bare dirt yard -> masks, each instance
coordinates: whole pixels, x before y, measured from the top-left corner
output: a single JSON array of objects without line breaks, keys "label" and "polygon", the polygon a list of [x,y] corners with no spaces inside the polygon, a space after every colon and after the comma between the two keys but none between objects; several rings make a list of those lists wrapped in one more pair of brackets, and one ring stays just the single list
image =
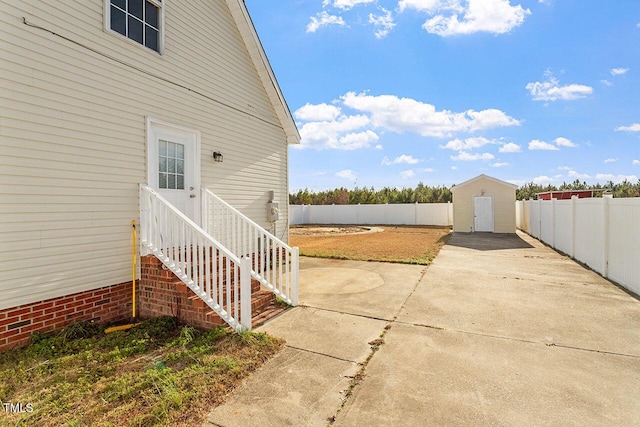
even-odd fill
[{"label": "bare dirt yard", "polygon": [[306,256],[341,259],[395,262],[427,265],[435,257],[442,246],[446,243],[451,231],[450,227],[404,226],[332,226],[304,225],[302,226],[292,226],[290,230],[290,242],[292,246],[299,246],[301,255]]}]

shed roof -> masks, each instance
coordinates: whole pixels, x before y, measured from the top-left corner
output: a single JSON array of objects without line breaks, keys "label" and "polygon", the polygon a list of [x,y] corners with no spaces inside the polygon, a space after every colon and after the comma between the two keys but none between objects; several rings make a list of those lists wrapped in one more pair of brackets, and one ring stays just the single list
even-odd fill
[{"label": "shed roof", "polygon": [[496,183],[504,186],[514,190],[518,188],[518,186],[489,176],[484,174],[482,174],[475,177],[452,187],[451,190],[453,192],[460,188],[478,181],[482,179],[487,179]]},{"label": "shed roof", "polygon": [[228,6],[251,58],[278,118],[286,135],[288,143],[293,144],[300,143],[301,138],[289,108],[283,95],[256,31],[245,4],[243,0],[226,0]]}]

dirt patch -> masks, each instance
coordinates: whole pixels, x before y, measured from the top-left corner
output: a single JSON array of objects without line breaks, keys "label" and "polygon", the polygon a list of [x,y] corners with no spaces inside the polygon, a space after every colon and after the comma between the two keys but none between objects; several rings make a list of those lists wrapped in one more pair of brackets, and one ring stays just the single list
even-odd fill
[{"label": "dirt patch", "polygon": [[[442,246],[446,243],[451,231],[449,227],[382,226],[377,226],[380,231],[373,233],[349,232],[337,232],[333,234],[296,234],[295,230],[307,228],[303,227],[292,228],[290,236],[291,244],[300,248],[300,254],[306,256],[343,259],[396,262],[419,264],[428,264],[435,257]],[[337,228],[362,229],[367,227],[347,227],[331,226],[330,228]],[[314,226],[321,229],[326,227]]]},{"label": "dirt patch", "polygon": [[382,232],[383,228],[379,227],[365,226],[334,226],[312,225],[298,225],[290,227],[290,236],[330,236],[345,235],[362,234]]}]

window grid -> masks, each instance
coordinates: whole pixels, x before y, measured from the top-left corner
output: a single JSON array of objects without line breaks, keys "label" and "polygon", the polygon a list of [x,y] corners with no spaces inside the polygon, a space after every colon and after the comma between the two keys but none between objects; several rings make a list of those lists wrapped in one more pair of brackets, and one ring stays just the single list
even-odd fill
[{"label": "window grid", "polygon": [[126,37],[151,49],[159,53],[160,51],[160,17],[162,4],[161,0],[110,0],[110,5],[111,9],[110,16],[110,28]]},{"label": "window grid", "polygon": [[185,186],[184,179],[185,175],[184,170],[184,145],[164,140],[159,140],[159,189],[175,189],[184,190]]}]

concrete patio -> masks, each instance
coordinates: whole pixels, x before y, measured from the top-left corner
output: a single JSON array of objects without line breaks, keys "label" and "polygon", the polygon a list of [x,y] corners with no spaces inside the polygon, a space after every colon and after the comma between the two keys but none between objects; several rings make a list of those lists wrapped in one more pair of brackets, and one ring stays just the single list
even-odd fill
[{"label": "concrete patio", "polygon": [[640,425],[640,301],[609,282],[526,235],[454,234],[429,267],[396,264],[312,259],[301,259],[301,307],[290,310],[259,329],[286,339],[286,348],[258,371],[223,404],[210,413],[206,426],[301,426],[334,426],[515,425]]}]

